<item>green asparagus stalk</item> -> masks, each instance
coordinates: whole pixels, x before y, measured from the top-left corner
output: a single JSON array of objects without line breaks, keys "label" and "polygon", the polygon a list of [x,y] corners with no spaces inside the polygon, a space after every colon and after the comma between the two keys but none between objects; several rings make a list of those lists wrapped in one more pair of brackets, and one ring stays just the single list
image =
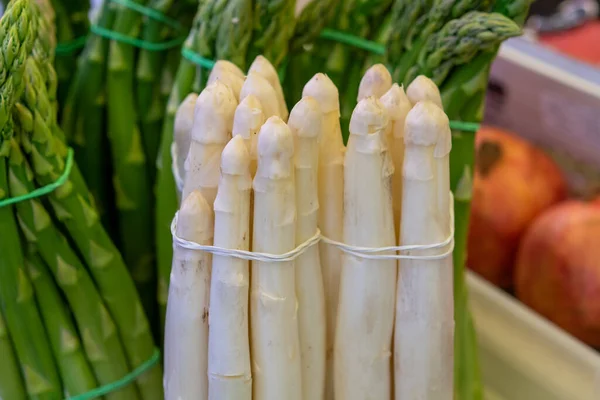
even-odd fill
[{"label": "green asparagus stalk", "polygon": [[[156,227],[155,236],[157,256],[158,275],[158,290],[157,295],[160,313],[161,327],[164,327],[170,273],[173,255],[172,248],[172,240],[170,232],[170,225],[178,206],[177,192],[172,171],[171,145],[173,141],[174,120],[177,109],[187,95],[191,93],[196,75],[208,75],[203,68],[198,67],[186,58],[182,58],[178,67],[167,105],[161,138],[160,156],[157,166],[157,181],[155,189],[156,199],[155,215]],[[192,27],[182,48],[210,57],[210,49],[206,44],[205,32],[206,32],[213,0],[201,0]]]},{"label": "green asparagus stalk", "polygon": [[247,68],[246,57],[249,45],[252,37],[252,6],[253,2],[250,0],[237,0],[226,2],[228,3],[222,12],[220,18],[222,22],[217,32],[216,45],[216,59],[221,60],[227,60],[235,64],[243,70]]},{"label": "green asparagus stalk", "polygon": [[[15,352],[19,361],[27,395],[32,399],[60,399],[61,386],[41,317],[36,305],[31,284],[23,267],[24,261],[12,206],[0,208],[0,264],[0,306],[13,342]],[[40,17],[38,8],[29,0],[14,0],[9,3],[0,22],[0,39],[2,43],[0,50],[0,64],[2,72],[0,80],[0,200],[9,197],[7,177],[7,160],[10,150],[9,140],[13,133],[13,127],[10,111],[17,101],[24,88],[23,81],[27,56],[31,51],[38,32]]]},{"label": "green asparagus stalk", "polygon": [[252,43],[248,55],[248,60],[253,60],[257,55],[262,55],[267,58],[277,69],[287,56],[289,43],[294,33],[295,21],[295,0],[256,0],[254,4],[254,11],[252,17],[254,22],[253,27]]},{"label": "green asparagus stalk", "polygon": [[[64,225],[68,233],[88,267],[102,297],[117,326],[131,368],[136,368],[153,356],[154,346],[149,326],[133,282],[119,253],[100,223],[97,212],[87,200],[89,194],[86,185],[71,179],[48,196],[56,216]],[[47,103],[47,93],[35,64],[28,63],[27,87],[37,89],[28,92],[23,103],[33,117],[33,132],[22,138],[22,147],[29,155],[32,165],[35,179],[38,185],[45,185],[55,182],[65,169],[65,159],[61,153],[61,142],[57,137],[52,135],[52,119],[47,117],[50,113],[44,107]],[[144,399],[162,399],[161,369],[157,366],[141,376],[136,381]],[[27,126],[26,113],[19,113],[24,119],[21,124]]]},{"label": "green asparagus stalk", "polygon": [[0,353],[2,356],[0,359],[0,398],[3,399],[25,400],[26,398],[22,380],[19,370],[19,366],[4,318],[0,309]]},{"label": "green asparagus stalk", "polygon": [[291,40],[290,50],[294,52],[301,51],[304,46],[313,42],[320,34],[323,29],[329,22],[334,15],[338,5],[343,0],[311,0],[302,10],[297,17],[294,35]]},{"label": "green asparagus stalk", "polygon": [[405,74],[404,83],[408,85],[417,75],[428,75],[439,87],[456,65],[465,64],[472,60],[479,52],[493,50],[503,41],[511,37],[520,35],[521,31],[520,27],[507,17],[497,13],[485,13],[473,11],[447,23],[440,31],[429,37],[420,54],[417,63]]},{"label": "green asparagus stalk", "polygon": [[[110,43],[107,78],[108,134],[114,168],[113,185],[119,220],[119,234],[123,256],[138,290],[146,313],[151,321],[155,321],[156,311],[155,304],[156,272],[154,266],[152,210],[151,205],[152,191],[146,167],[146,159],[143,148],[141,135],[137,124],[134,91],[134,67],[135,49],[132,45],[115,40]],[[137,37],[142,14],[120,4],[112,30],[116,33],[132,37]],[[144,0],[136,2],[144,5]]]},{"label": "green asparagus stalk", "polygon": [[[191,38],[192,30],[187,39],[192,41],[190,49],[194,52],[207,59],[211,60],[215,58],[215,43],[218,31],[221,24],[220,14],[226,6],[227,2],[219,0],[200,0],[198,9],[194,23],[197,29],[192,29],[198,33]],[[196,70],[192,88],[194,92],[198,93],[205,87],[209,74],[209,70],[201,66],[196,66]]]},{"label": "green asparagus stalk", "polygon": [[42,315],[54,356],[57,362],[59,372],[67,395],[72,396],[87,392],[97,387],[96,380],[83,351],[78,334],[71,319],[70,311],[64,302],[52,278],[40,257],[30,249],[26,255],[26,267],[35,290],[35,295]]},{"label": "green asparagus stalk", "polygon": [[[61,368],[63,361],[65,368],[76,368],[76,371],[61,371],[66,388],[71,395],[86,392],[96,387],[95,375],[101,385],[109,384],[125,376],[129,371],[128,364],[113,321],[100,297],[92,280],[77,256],[69,246],[68,242],[55,227],[51,217],[37,198],[21,202],[16,205],[18,219],[23,235],[30,244],[34,245],[48,267],[31,257],[27,260],[33,264],[34,274],[30,272],[36,286],[39,302],[45,302],[40,305],[52,344]],[[34,189],[33,176],[19,147],[13,139],[12,143],[9,164],[9,180],[11,196],[25,195]],[[74,329],[67,329],[71,322],[64,315],[61,319],[61,311],[58,305],[50,303],[54,300],[62,306],[62,300],[58,298],[52,280],[46,268],[50,269],[56,282],[64,293],[82,336],[85,352],[93,370],[93,375],[86,360],[70,353],[79,352],[79,340]],[[30,129],[34,129],[34,117],[28,109],[18,103],[15,113],[24,135],[31,135]],[[119,391],[111,393],[107,398],[114,399],[139,399],[135,386],[129,386]],[[76,386],[70,389],[68,383],[77,383],[79,377],[88,379],[88,372],[91,382],[87,379],[80,381],[85,387]],[[77,370],[84,375],[76,375]]]},{"label": "green asparagus stalk", "polygon": [[[78,66],[62,110],[61,125],[69,142],[75,150],[76,160],[89,187],[102,220],[103,224],[113,238],[117,238],[117,221],[111,217],[115,215],[112,186],[109,178],[112,174],[112,165],[108,149],[108,141],[105,135],[105,109],[106,105],[105,86],[105,70],[108,47],[108,40],[92,34],[89,38],[78,62]],[[103,28],[111,28],[114,20],[115,14],[110,1],[104,1],[97,16],[97,25]]]}]

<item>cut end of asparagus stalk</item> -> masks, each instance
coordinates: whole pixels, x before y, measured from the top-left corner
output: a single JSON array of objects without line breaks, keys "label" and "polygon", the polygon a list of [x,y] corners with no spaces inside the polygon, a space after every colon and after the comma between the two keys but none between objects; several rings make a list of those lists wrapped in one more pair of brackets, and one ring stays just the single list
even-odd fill
[{"label": "cut end of asparagus stalk", "polygon": [[421,101],[431,101],[439,107],[443,109],[443,105],[439,89],[435,83],[430,79],[423,75],[416,77],[408,87],[406,92],[410,102],[414,105]]},{"label": "cut end of asparagus stalk", "polygon": [[249,69],[249,74],[254,72],[260,75],[268,81],[275,90],[279,106],[280,116],[284,121],[287,121],[289,115],[282,88],[277,71],[267,58],[259,54],[255,59]]},{"label": "cut end of asparagus stalk", "polygon": [[394,124],[393,131],[393,136],[397,138],[402,138],[404,134],[404,125],[407,114],[411,110],[412,105],[404,91],[403,88],[396,83],[394,83],[390,89],[382,96],[380,100],[384,107],[387,111],[390,119]]},{"label": "cut end of asparagus stalk", "polygon": [[261,104],[266,118],[274,116],[281,116],[279,108],[278,96],[275,90],[267,80],[259,74],[255,72],[250,72],[247,77],[242,87],[240,94],[240,100],[242,100],[246,97],[251,94],[255,95],[259,100]]},{"label": "cut end of asparagus stalk", "polygon": [[233,127],[233,119],[237,105],[237,102],[232,90],[225,84],[218,80],[205,88],[200,94],[196,102],[194,120],[191,136],[192,140],[205,144],[214,143],[227,143],[231,135]]},{"label": "cut end of asparagus stalk", "polygon": [[375,64],[366,71],[360,83],[357,101],[373,96],[379,98],[387,92],[392,85],[392,79],[391,75],[387,69],[383,64]]},{"label": "cut end of asparagus stalk", "polygon": [[313,138],[318,137],[321,131],[322,117],[322,113],[319,102],[314,98],[306,96],[301,99],[293,108],[290,114],[288,124],[294,136],[300,137]]},{"label": "cut end of asparagus stalk", "polygon": [[225,147],[221,155],[221,174],[241,176],[247,175],[249,171],[250,160],[250,156],[243,138],[240,136],[234,136]]},{"label": "cut end of asparagus stalk", "polygon": [[352,114],[349,127],[350,135],[366,136],[377,133],[383,133],[389,121],[388,114],[380,101],[374,97],[368,97],[359,101]]},{"label": "cut end of asparagus stalk", "polygon": [[338,89],[331,79],[326,75],[322,73],[317,73],[307,82],[303,89],[302,95],[303,97],[310,96],[317,100],[320,104],[322,113],[326,114],[337,110],[339,114],[340,107],[339,100],[339,94]]},{"label": "cut end of asparagus stalk", "polygon": [[241,70],[231,62],[223,60],[218,60],[215,64],[208,78],[207,84],[209,85],[218,80],[221,81],[231,88],[237,100],[239,99],[241,89],[243,85],[245,77]]},{"label": "cut end of asparagus stalk", "polygon": [[292,164],[290,161],[294,153],[294,149],[293,136],[287,124],[280,117],[274,116],[269,118],[261,128],[258,139],[258,155],[259,163],[256,178],[266,178],[271,180],[289,178],[292,174]]},{"label": "cut end of asparagus stalk", "polygon": [[439,132],[444,130],[448,123],[448,118],[442,110],[437,105],[430,101],[421,101],[416,104],[407,115],[405,125],[405,134],[404,139],[405,145],[422,146],[433,146],[437,144],[439,139]]},{"label": "cut end of asparagus stalk", "polygon": [[184,200],[178,213],[177,226],[177,235],[183,239],[203,242],[212,239],[213,233],[213,223],[212,208],[205,199],[199,190],[194,190]]}]

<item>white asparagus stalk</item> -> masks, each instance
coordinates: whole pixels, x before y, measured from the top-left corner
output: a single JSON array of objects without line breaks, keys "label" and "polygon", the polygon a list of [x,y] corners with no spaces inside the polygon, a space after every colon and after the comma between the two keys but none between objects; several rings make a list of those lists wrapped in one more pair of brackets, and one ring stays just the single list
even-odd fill
[{"label": "white asparagus stalk", "polygon": [[[251,278],[251,343],[253,390],[253,400],[300,400],[302,386],[300,352],[297,312],[297,301],[295,293],[295,274],[293,261],[273,263],[253,260]],[[296,217],[294,175],[292,162],[293,152],[293,138],[289,128],[280,118],[275,116],[268,119],[260,130],[258,142],[258,168],[253,183],[255,197],[252,251],[276,254],[283,254],[295,248],[295,227]]]},{"label": "white asparagus stalk", "polygon": [[198,97],[195,108],[194,123],[192,127],[190,149],[186,161],[185,167],[186,173],[184,182],[183,199],[194,190],[200,190],[208,203],[212,206],[216,195],[220,174],[219,170],[221,155],[223,149],[231,137],[234,115],[237,102],[231,89],[220,81],[217,80],[202,91]]},{"label": "white asparagus stalk", "polygon": [[[250,279],[248,260],[218,255],[213,255],[210,296],[208,369],[209,383],[209,400],[252,400],[252,393],[248,313],[249,277]],[[214,245],[223,248],[242,250],[249,250],[249,234],[250,196],[252,184],[249,168],[250,158],[242,137],[234,136],[224,148],[221,158],[221,177],[214,205],[215,216],[214,235]]]},{"label": "white asparagus stalk", "polygon": [[231,88],[235,96],[236,100],[239,100],[240,92],[244,82],[245,76],[243,72],[234,64],[225,60],[218,60],[215,64],[209,75],[207,82],[207,86],[213,83],[217,80],[219,80]]},{"label": "white asparagus stalk", "polygon": [[[325,400],[326,354],[326,323],[324,289],[318,246],[312,246],[296,259],[296,295],[298,299],[298,319],[302,374],[302,398],[308,400]],[[300,245],[315,235],[317,230],[319,205],[318,196],[318,171],[319,139],[323,118],[319,103],[314,98],[305,97],[292,108],[288,124],[294,136],[294,156],[297,213],[296,238],[296,245]]]},{"label": "white asparagus stalk", "polygon": [[[176,146],[177,156],[177,161],[176,166],[180,179],[185,180],[185,161],[188,154],[191,140],[191,132],[194,120],[194,110],[198,95],[194,93],[190,93],[179,106],[176,113],[174,123],[174,142]],[[179,187],[179,181],[178,183],[178,196],[181,196],[182,187]]]},{"label": "white asparagus stalk", "polygon": [[237,107],[234,115],[233,132],[234,137],[238,135],[242,137],[249,153],[250,161],[250,171],[252,178],[255,175],[257,166],[257,149],[258,133],[265,120],[265,118],[260,101],[256,96],[249,94],[243,99]]},{"label": "white asparagus stalk", "polygon": [[[392,394],[392,374],[391,351],[394,322],[394,310],[396,271],[396,261],[366,259],[347,254],[343,258],[335,348],[335,398],[345,400],[390,399]],[[391,196],[391,176],[394,168],[386,154],[384,135],[388,120],[387,112],[376,98],[370,97],[359,102],[352,115],[350,123],[350,135],[344,165],[344,242],[350,245],[376,248],[395,245]]]},{"label": "white asparagus stalk", "polygon": [[[396,400],[451,400],[453,396],[453,334],[454,330],[453,309],[453,272],[450,257],[440,260],[404,260],[400,263],[397,296],[394,343],[395,369],[394,378]],[[439,139],[449,133],[449,122],[442,110],[432,102],[420,102],[415,105],[406,118],[405,132],[404,191],[401,233],[402,245],[419,245],[443,242],[449,232],[448,225],[439,217],[437,165],[434,157]],[[417,252],[420,256],[438,254],[446,249],[431,249]],[[450,186],[445,183],[444,191]]]},{"label": "white asparagus stalk", "polygon": [[439,89],[432,80],[423,75],[421,75],[414,79],[408,87],[406,92],[410,102],[414,105],[421,101],[430,101],[437,105],[443,109],[443,106]]},{"label": "white asparagus stalk", "polygon": [[267,119],[272,116],[277,116],[281,117],[277,94],[275,90],[269,82],[259,74],[255,72],[250,72],[247,77],[242,87],[240,94],[240,101],[250,94],[255,95],[259,100],[262,106],[265,117]]},{"label": "white asparagus stalk", "polygon": [[[303,96],[309,96],[314,98],[319,102],[323,116],[319,148],[318,196],[319,208],[318,225],[323,235],[333,240],[343,241],[344,175],[344,147],[340,124],[340,110],[338,89],[328,76],[318,72],[303,88]],[[326,379],[326,399],[334,399],[333,375],[334,367],[334,345],[338,303],[341,266],[341,251],[336,247],[320,242],[319,247],[325,293],[327,322]]]},{"label": "white asparagus stalk", "polygon": [[366,71],[361,80],[358,93],[357,102],[371,96],[379,98],[385,94],[389,90],[392,85],[392,78],[386,67],[382,64],[375,64]]},{"label": "white asparagus stalk", "polygon": [[[165,361],[164,378],[165,400],[195,399],[204,400],[208,398],[207,368],[209,293],[211,254],[203,251],[185,249],[175,244],[169,290],[165,330]],[[212,243],[213,222],[212,209],[199,191],[193,191],[183,202],[178,215],[177,235],[181,238],[201,244],[208,245]]]},{"label": "white asparagus stalk", "polygon": [[285,121],[287,121],[289,114],[282,87],[280,82],[278,73],[272,64],[263,55],[258,55],[253,62],[249,69],[249,73],[256,72],[268,81],[275,90],[276,91],[280,114],[279,116]]},{"label": "white asparagus stalk", "polygon": [[391,152],[392,160],[394,167],[394,173],[392,177],[392,191],[395,231],[399,235],[402,205],[402,171],[404,156],[404,126],[406,117],[412,106],[402,87],[394,83],[390,89],[381,97],[380,101],[388,113],[389,121],[386,135]]}]

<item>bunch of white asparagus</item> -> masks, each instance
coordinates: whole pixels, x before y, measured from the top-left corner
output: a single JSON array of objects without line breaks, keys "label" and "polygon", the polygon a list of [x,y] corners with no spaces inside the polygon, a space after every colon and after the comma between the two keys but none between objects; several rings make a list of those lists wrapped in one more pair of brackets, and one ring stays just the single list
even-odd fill
[{"label": "bunch of white asparagus", "polygon": [[[192,94],[180,105],[175,123],[175,173],[183,178],[182,203],[176,219],[173,259],[166,320],[164,384],[166,400],[391,400],[451,400],[453,396],[453,275],[451,261],[451,205],[449,193],[449,160],[451,133],[437,87],[426,77],[418,77],[404,93],[381,64],[369,69],[361,81],[358,102],[351,119],[347,147],[342,143],[338,90],[325,74],[317,74],[304,86],[303,97],[288,114],[275,68],[260,55],[245,74],[228,61],[217,61],[206,88],[198,95]],[[407,246],[399,257],[396,246]]]}]

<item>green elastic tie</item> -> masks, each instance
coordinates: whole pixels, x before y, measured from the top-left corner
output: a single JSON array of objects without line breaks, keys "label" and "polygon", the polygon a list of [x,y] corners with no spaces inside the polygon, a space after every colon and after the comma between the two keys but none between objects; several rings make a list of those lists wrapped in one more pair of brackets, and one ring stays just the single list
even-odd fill
[{"label": "green elastic tie", "polygon": [[149,359],[122,378],[116,381],[92,390],[88,392],[65,399],[66,400],[87,400],[96,398],[116,391],[130,384],[141,375],[156,365],[160,359],[160,350],[155,347],[153,354],[150,359]]},{"label": "green elastic tie", "polygon": [[[186,38],[182,36],[168,41],[160,42],[150,42],[140,39],[135,38],[95,25],[90,25],[91,32],[99,36],[127,44],[139,48],[150,51],[162,51],[170,49],[182,44]],[[113,3],[123,6],[162,23],[178,31],[182,32],[182,25],[177,21],[169,17],[154,9],[143,6],[130,0],[107,0]]]},{"label": "green elastic tie", "polygon": [[358,37],[339,31],[325,28],[321,31],[320,37],[326,39],[337,41],[355,47],[369,51],[373,53],[381,55],[385,55],[386,51],[386,46]]},{"label": "green elastic tie", "polygon": [[54,182],[45,186],[41,187],[26,194],[19,196],[8,198],[0,201],[0,208],[6,206],[23,201],[43,196],[50,193],[56,189],[64,184],[67,180],[71,171],[73,164],[73,149],[69,147],[66,160],[65,168],[63,172],[59,178]]},{"label": "green elastic tie", "polygon": [[87,40],[87,36],[82,36],[71,41],[60,43],[58,43],[55,49],[55,54],[60,55],[66,55],[71,54],[81,48],[84,47]]},{"label": "green elastic tie", "polygon": [[479,130],[480,126],[480,124],[472,122],[454,121],[450,121],[450,128],[453,130],[459,130],[465,132],[470,132],[475,133]]},{"label": "green elastic tie", "polygon": [[204,57],[198,54],[187,48],[182,48],[181,52],[184,57],[193,63],[201,67],[208,69],[212,69],[215,65],[215,61]]}]

